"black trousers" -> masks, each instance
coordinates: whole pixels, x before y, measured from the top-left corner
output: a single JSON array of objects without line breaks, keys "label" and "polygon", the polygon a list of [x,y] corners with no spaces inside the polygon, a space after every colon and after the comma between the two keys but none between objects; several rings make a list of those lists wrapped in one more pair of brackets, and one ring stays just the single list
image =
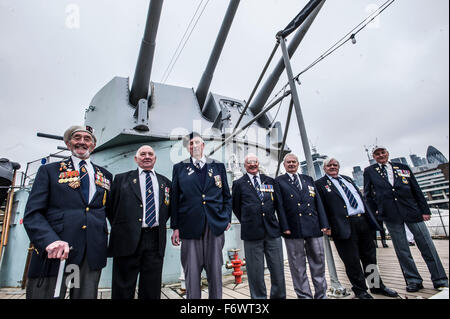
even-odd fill
[{"label": "black trousers", "polygon": [[139,274],[138,299],[160,299],[162,278],[163,257],[159,253],[159,231],[158,226],[150,229],[142,229],[138,247],[134,253],[130,256],[118,257],[113,257],[112,292],[112,299],[134,299],[137,280]]},{"label": "black trousers", "polygon": [[[381,230],[380,231],[381,240],[384,241],[386,240],[386,236],[385,227],[384,229],[383,221],[377,218],[376,219],[376,220]],[[377,240],[376,233],[376,231],[374,231],[374,239]]]},{"label": "black trousers", "polygon": [[[333,239],[334,242],[339,255],[345,266],[346,273],[352,285],[352,289],[356,295],[357,295],[368,290],[366,283],[366,277],[374,273],[373,269],[377,263],[376,258],[376,248],[373,239],[374,230],[370,229],[369,225],[365,217],[363,215],[359,217],[350,217],[349,219],[351,227],[351,237],[348,239]],[[380,286],[375,288],[385,287],[380,277],[379,278],[379,282]]]}]

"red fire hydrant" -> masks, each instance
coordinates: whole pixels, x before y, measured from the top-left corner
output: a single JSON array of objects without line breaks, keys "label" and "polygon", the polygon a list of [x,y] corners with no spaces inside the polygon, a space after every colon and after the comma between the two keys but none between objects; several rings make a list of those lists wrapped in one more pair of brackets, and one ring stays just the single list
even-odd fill
[{"label": "red fire hydrant", "polygon": [[[243,272],[241,269],[241,267],[246,265],[246,262],[239,259],[238,252],[241,250],[237,249],[233,249],[228,251],[229,257],[231,262],[227,262],[226,264],[226,268],[229,269],[233,268],[234,270],[231,274],[235,276],[235,283],[236,285],[242,283],[242,278]],[[229,253],[233,253],[233,259],[231,259],[231,254]]]}]

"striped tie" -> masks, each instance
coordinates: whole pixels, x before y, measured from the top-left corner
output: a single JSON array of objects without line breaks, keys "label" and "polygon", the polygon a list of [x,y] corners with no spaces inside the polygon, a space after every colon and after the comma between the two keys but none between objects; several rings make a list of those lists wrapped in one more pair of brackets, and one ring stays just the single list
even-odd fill
[{"label": "striped tie", "polygon": [[294,177],[294,183],[297,188],[301,191],[302,188],[300,182],[299,184],[299,179],[297,173],[293,175]]},{"label": "striped tie", "polygon": [[252,178],[254,178],[254,183],[256,191],[258,195],[261,200],[262,202],[264,197],[264,196],[260,190],[260,186],[258,180],[257,181],[257,177],[256,175]]},{"label": "striped tie", "polygon": [[339,183],[347,197],[351,206],[351,207],[356,208],[358,207],[358,204],[355,198],[352,193],[348,188],[343,182],[341,177],[339,177],[334,179],[337,179]]},{"label": "striped tie", "polygon": [[150,175],[150,171],[145,171],[146,175],[146,206],[145,219],[145,223],[149,226],[147,227],[152,227],[155,225],[156,221],[156,209],[155,204],[153,187],[152,180]]},{"label": "striped tie", "polygon": [[86,163],[83,159],[79,164],[80,168],[80,177],[81,189],[84,200],[85,198],[86,203],[89,203],[89,194],[90,184],[88,172],[86,167]]},{"label": "striped tie", "polygon": [[389,179],[387,169],[385,164],[382,164],[382,175],[385,180],[389,182]]}]

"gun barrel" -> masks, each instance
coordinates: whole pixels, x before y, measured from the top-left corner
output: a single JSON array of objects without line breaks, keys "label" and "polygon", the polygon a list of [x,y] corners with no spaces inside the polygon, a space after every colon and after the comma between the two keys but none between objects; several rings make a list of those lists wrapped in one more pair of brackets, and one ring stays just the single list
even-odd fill
[{"label": "gun barrel", "polygon": [[206,68],[202,76],[198,86],[196,90],[196,94],[198,102],[201,108],[202,108],[205,102],[213,76],[216,67],[231,26],[239,4],[240,0],[231,0],[222,23],[221,27],[211,54]]},{"label": "gun barrel", "polygon": [[[281,75],[285,68],[283,58],[281,58],[277,64],[271,74],[266,81],[260,90],[258,94],[254,99],[252,104],[249,107],[253,114],[259,114],[272,93]],[[288,47],[288,52],[290,57],[294,54],[316,17],[326,0],[323,0],[320,4],[316,6],[312,12],[311,12],[297,31],[292,38]],[[271,122],[266,115],[257,122],[264,127],[268,127]]]},{"label": "gun barrel", "polygon": [[156,37],[162,8],[163,0],[151,0],[149,7],[144,35],[142,41],[131,89],[130,96],[130,103],[135,106],[137,106],[139,100],[148,97],[149,85],[156,43]]}]

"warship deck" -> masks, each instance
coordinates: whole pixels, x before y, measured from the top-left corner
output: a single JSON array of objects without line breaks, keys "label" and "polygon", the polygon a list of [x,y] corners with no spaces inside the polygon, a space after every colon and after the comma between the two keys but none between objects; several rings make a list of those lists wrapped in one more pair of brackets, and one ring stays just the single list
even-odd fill
[{"label": "warship deck", "polygon": [[[411,250],[419,271],[423,279],[424,288],[415,293],[410,293],[405,290],[406,286],[392,243],[387,241],[389,248],[377,248],[378,265],[383,281],[385,285],[397,291],[400,295],[399,299],[427,299],[439,293],[433,286],[427,267],[419,251],[416,246],[412,246]],[[223,279],[223,299],[250,299],[250,294],[248,284],[247,277],[244,273],[243,279],[243,283],[236,286],[232,275],[226,275]],[[448,277],[449,271],[449,240],[445,239],[439,240],[435,238],[434,242]],[[162,287],[161,294],[161,299],[185,299],[185,293],[180,288],[180,284],[173,284]],[[332,245],[333,253],[340,283],[351,292],[351,285],[345,273],[344,265],[338,256],[333,243]],[[0,299],[25,299],[25,290],[18,288],[2,288],[0,291]],[[287,261],[285,261],[285,270],[287,294],[287,299],[296,299],[296,295],[293,286]],[[98,299],[110,299],[111,294],[109,289],[99,289]],[[266,283],[268,291],[270,291],[270,278],[268,272],[266,275]],[[207,286],[205,284],[202,294],[202,298],[208,298]],[[393,299],[378,295],[373,295],[375,299]],[[353,292],[341,299],[350,299],[354,298]],[[328,268],[326,275],[329,284]]]}]

